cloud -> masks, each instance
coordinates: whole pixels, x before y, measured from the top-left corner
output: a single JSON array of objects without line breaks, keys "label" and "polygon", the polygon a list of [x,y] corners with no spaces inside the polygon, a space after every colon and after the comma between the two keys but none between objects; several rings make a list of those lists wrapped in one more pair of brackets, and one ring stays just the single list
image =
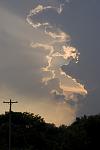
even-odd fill
[{"label": "cloud", "polygon": [[[40,72],[39,68],[41,67],[42,60],[36,59],[37,58],[38,58],[40,54],[42,59],[43,56],[42,51],[39,55],[38,52],[39,51],[33,53],[33,49],[30,47],[29,46],[30,42],[34,39],[33,35],[37,35],[34,41],[37,39],[40,34],[38,31],[36,32],[30,29],[32,28],[28,27],[24,20],[12,14],[6,10],[2,8],[1,10],[0,8],[0,13],[2,13],[3,18],[1,18],[0,25],[0,73],[1,71],[0,78],[0,86],[1,88],[4,84],[5,85],[13,89],[14,90],[15,89],[18,93],[22,93],[27,95],[28,93],[32,94],[33,92],[34,87],[35,85],[35,90],[38,85],[38,88],[41,84],[39,79],[41,75]],[[36,93],[35,91],[34,94]],[[34,84],[33,83],[34,80]]]},{"label": "cloud", "polygon": [[[46,54],[45,59],[47,59],[47,66],[42,68],[43,72],[45,72],[48,74],[41,80],[47,85],[50,80],[58,78],[59,82],[59,88],[62,89],[63,93],[61,94],[64,94],[70,90],[70,92],[76,92],[80,94],[87,94],[87,92],[84,87],[84,86],[77,82],[77,80],[72,78],[71,76],[66,75],[66,73],[62,71],[61,65],[65,65],[64,61],[66,61],[67,66],[68,65],[72,59],[76,59],[77,63],[78,61],[79,54],[76,48],[69,45],[68,43],[69,37],[66,33],[62,31],[58,28],[51,25],[51,23],[44,21],[45,22],[40,22],[40,19],[34,22],[34,16],[35,16],[44,12],[50,9],[52,12],[53,10],[56,11],[59,15],[63,10],[63,7],[61,7],[65,5],[61,3],[58,8],[52,5],[46,5],[48,6],[41,5],[37,5],[34,9],[30,10],[29,16],[28,14],[26,20],[33,28],[33,29],[37,29],[44,30],[44,35],[49,35],[47,36],[52,38],[51,39],[49,43],[43,42],[42,44],[40,40],[38,43],[31,43],[31,47],[34,49],[37,48],[41,48],[48,52],[48,54]],[[72,83],[74,88],[68,88],[67,83],[65,78],[68,78]],[[56,49],[55,45],[59,45],[60,49],[58,51],[58,46]],[[59,61],[56,62],[55,63],[55,59]],[[61,63],[60,66],[58,62],[61,62]],[[64,81],[64,85],[62,85],[63,83]],[[66,86],[65,84],[66,82]],[[61,60],[62,58],[62,61]],[[62,62],[63,61],[63,64]],[[75,89],[76,88],[78,89]]]},{"label": "cloud", "polygon": [[[14,98],[21,99],[18,105],[14,106],[15,110],[26,111],[30,111],[39,114],[46,119],[46,121],[55,123],[58,125],[64,123],[70,124],[74,119],[76,114],[77,106],[77,101],[73,108],[67,100],[71,99],[72,101],[76,97],[76,93],[84,95],[86,92],[84,86],[79,83],[74,79],[68,76],[60,69],[63,64],[69,64],[71,60],[75,59],[77,62],[79,53],[78,53],[77,49],[69,45],[70,36],[64,32],[58,27],[54,27],[51,23],[45,22],[45,23],[34,21],[34,15],[41,15],[41,11],[46,12],[49,8],[51,14],[51,10],[55,11],[59,14],[62,13],[63,7],[65,5],[59,4],[55,1],[53,5],[46,6],[40,5],[30,11],[29,15],[27,17],[27,22],[22,18],[12,13],[4,8],[0,8],[0,13],[2,14],[0,20],[0,93],[1,97]],[[51,1],[48,1],[48,4],[51,4]]]}]

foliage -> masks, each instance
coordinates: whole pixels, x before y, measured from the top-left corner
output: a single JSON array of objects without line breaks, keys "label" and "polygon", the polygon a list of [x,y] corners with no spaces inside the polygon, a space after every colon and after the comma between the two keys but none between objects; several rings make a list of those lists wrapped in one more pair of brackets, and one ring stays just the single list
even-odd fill
[{"label": "foliage", "polygon": [[[12,124],[11,123],[12,133],[12,149],[15,150],[73,150],[75,149],[80,150],[84,150],[86,149],[99,147],[100,131],[100,115],[90,116],[89,117],[85,116],[81,118],[76,118],[76,121],[71,125],[67,127],[68,126],[63,125],[59,127],[57,127],[53,124],[45,123],[44,119],[42,118],[38,115],[30,114],[32,113],[11,112]],[[8,150],[9,132],[9,113],[5,113],[7,114],[0,115],[0,150]]]}]

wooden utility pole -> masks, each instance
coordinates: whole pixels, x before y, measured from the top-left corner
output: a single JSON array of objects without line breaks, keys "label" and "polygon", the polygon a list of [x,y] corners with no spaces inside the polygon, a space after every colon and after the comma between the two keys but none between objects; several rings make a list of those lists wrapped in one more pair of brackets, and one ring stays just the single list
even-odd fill
[{"label": "wooden utility pole", "polygon": [[15,101],[12,101],[10,98],[10,101],[5,101],[2,103],[6,103],[10,105],[9,114],[9,150],[11,150],[11,114],[12,108],[11,110],[12,104],[17,103],[19,102]]}]

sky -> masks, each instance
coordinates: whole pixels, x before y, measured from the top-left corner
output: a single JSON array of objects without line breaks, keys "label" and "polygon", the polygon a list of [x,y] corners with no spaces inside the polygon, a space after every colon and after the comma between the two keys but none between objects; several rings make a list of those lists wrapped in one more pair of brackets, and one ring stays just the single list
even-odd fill
[{"label": "sky", "polygon": [[3,100],[7,101],[11,98],[13,100],[18,101],[18,104],[13,105],[12,109],[15,111],[26,111],[41,115],[47,122],[55,123],[57,125],[66,124],[70,124],[75,120],[76,116],[88,115],[100,113],[100,104],[99,100],[100,96],[100,87],[99,83],[100,73],[99,67],[100,63],[99,55],[100,44],[99,38],[100,32],[99,28],[100,24],[100,1],[98,0],[30,0],[0,0],[0,104],[0,112],[3,113],[9,109],[8,105],[3,104]]}]

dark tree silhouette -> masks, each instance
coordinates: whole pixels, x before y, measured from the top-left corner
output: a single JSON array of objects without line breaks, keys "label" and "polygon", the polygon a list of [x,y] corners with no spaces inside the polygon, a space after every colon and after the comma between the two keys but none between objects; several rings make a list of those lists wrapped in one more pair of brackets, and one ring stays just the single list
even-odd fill
[{"label": "dark tree silhouette", "polygon": [[[76,150],[74,149],[81,150],[85,150],[91,148],[91,147],[96,149],[97,146],[99,150],[100,140],[100,115],[91,116],[87,117],[88,116],[84,116],[81,118],[76,118],[76,121],[69,126],[63,125],[59,127],[57,127],[53,124],[46,123],[43,118],[42,118],[38,115],[30,114],[32,113],[11,112],[12,120],[12,125],[11,123],[12,131],[12,150]],[[8,146],[9,136],[8,137],[9,131],[9,113],[5,113],[7,114],[0,115],[0,150],[8,150]]]}]

